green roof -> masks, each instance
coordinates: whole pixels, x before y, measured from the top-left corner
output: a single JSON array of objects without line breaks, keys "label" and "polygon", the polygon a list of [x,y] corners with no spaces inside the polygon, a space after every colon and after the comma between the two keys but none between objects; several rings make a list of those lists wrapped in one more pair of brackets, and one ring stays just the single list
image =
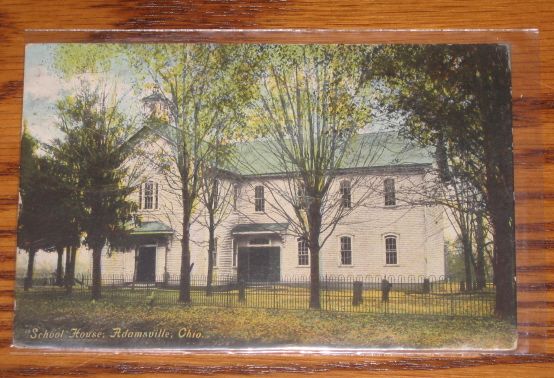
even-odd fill
[{"label": "green roof", "polygon": [[170,227],[161,222],[157,221],[148,221],[144,222],[140,222],[142,223],[131,231],[131,235],[143,235],[164,234],[173,234],[174,230]]},{"label": "green roof", "polygon": [[[345,169],[389,167],[405,167],[417,165],[431,165],[434,161],[433,154],[431,150],[416,145],[408,139],[402,137],[395,131],[358,134],[354,137],[343,157],[340,168]],[[235,158],[223,168],[227,171],[246,176],[266,175],[286,173],[281,156],[278,156],[275,150],[276,144],[268,140],[259,139],[254,141],[242,142],[236,144]],[[144,127],[128,140],[132,145],[148,135],[154,134],[169,140],[175,139],[175,130],[163,124],[159,124],[153,127]],[[289,167],[288,172],[295,171]]]},{"label": "green roof", "polygon": [[240,224],[236,226],[232,230],[232,234],[239,233],[275,233],[282,232],[286,231],[289,225],[288,223],[256,223],[254,224]]},{"label": "green roof", "polygon": [[[376,133],[356,134],[344,155],[339,168],[346,169],[380,167],[389,167],[423,165],[429,165],[433,163],[433,156],[429,150],[416,146],[406,139],[401,137],[395,132],[378,132]],[[276,144],[266,140],[255,141],[237,144],[236,158],[234,163],[226,168],[230,171],[243,175],[263,175],[284,173],[283,160],[275,154]],[[293,171],[292,167],[289,171]]]}]

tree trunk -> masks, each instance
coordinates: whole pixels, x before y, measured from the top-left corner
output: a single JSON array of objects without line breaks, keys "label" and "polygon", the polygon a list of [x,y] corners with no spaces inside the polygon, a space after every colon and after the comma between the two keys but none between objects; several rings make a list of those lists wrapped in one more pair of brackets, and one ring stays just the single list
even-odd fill
[{"label": "tree trunk", "polygon": [[69,250],[71,250],[70,269],[70,281],[72,286],[75,285],[75,274],[76,256],[78,248],[74,246]]},{"label": "tree trunk", "polygon": [[[215,230],[213,226],[209,226],[209,234],[208,257],[208,261],[207,280],[206,295],[211,297],[212,293],[213,271],[214,262],[213,254],[215,247]],[[214,215],[210,214],[210,225],[213,225],[213,216]]]},{"label": "tree trunk", "polygon": [[179,301],[185,303],[191,303],[191,295],[190,291],[191,287],[190,276],[190,228],[189,219],[187,215],[187,211],[184,211],[183,220],[183,232],[181,244],[182,248],[181,263],[180,275],[181,273],[180,282]]},{"label": "tree trunk", "polygon": [[514,320],[515,316],[516,291],[515,280],[515,248],[514,241],[515,233],[513,221],[514,202],[513,199],[513,176],[511,176],[511,168],[503,173],[497,171],[499,167],[491,167],[492,163],[487,166],[487,191],[494,242],[494,279],[496,290],[496,297],[495,312],[500,318],[508,320]]},{"label": "tree trunk", "polygon": [[476,219],[476,246],[477,250],[476,273],[477,289],[483,289],[485,286],[485,250],[485,236],[483,220],[483,215],[481,211],[478,211]]},{"label": "tree trunk", "polygon": [[72,291],[73,281],[71,274],[71,260],[72,254],[70,248],[72,247],[67,246],[66,249],[66,260],[65,264],[66,268],[64,282],[67,294],[71,294]]},{"label": "tree trunk", "polygon": [[63,277],[64,273],[63,268],[63,258],[64,248],[62,247],[57,247],[57,259],[56,280],[56,285],[62,287],[63,285]]},{"label": "tree trunk", "polygon": [[134,289],[134,285],[137,281],[137,277],[138,261],[138,252],[139,246],[137,245],[135,245],[134,252],[134,258],[133,277],[133,287]]},{"label": "tree trunk", "polygon": [[320,247],[319,240],[321,229],[321,225],[322,219],[320,209],[320,204],[315,199],[310,203],[308,212],[309,232],[310,267],[310,309],[321,309],[320,296],[320,278],[319,259]]},{"label": "tree trunk", "polygon": [[[493,230],[494,246],[494,279],[496,290],[496,299],[495,312],[500,318],[508,320],[514,320],[515,316],[516,290],[515,282],[514,278],[515,274],[515,261],[514,230],[512,219],[513,203],[508,202],[508,198],[501,199],[496,196],[495,189],[491,188],[491,196],[496,199],[490,201],[493,205],[490,212]],[[501,206],[504,202],[505,206]]]},{"label": "tree trunk", "polygon": [[27,274],[24,283],[24,291],[28,291],[32,286],[33,275],[34,267],[34,260],[36,252],[36,249],[32,248],[28,252],[29,254],[27,270]]},{"label": "tree trunk", "polygon": [[463,231],[462,229],[462,243],[464,263],[465,277],[465,286],[466,290],[471,290],[472,286],[471,262],[472,258],[472,242],[467,230]]},{"label": "tree trunk", "polygon": [[93,247],[93,261],[92,284],[92,300],[99,300],[101,297],[101,262],[102,246],[97,246]]},{"label": "tree trunk", "polygon": [[[515,274],[515,255],[514,196],[512,116],[511,79],[509,67],[509,52],[505,46],[498,46],[493,49],[487,48],[488,54],[480,54],[481,66],[495,71],[493,75],[481,75],[483,93],[490,93],[489,97],[484,98],[480,103],[480,111],[483,118],[485,163],[486,167],[486,183],[487,201],[493,233],[495,263],[493,267],[496,287],[496,298],[495,313],[502,319],[515,320],[515,301],[516,297]],[[503,71],[493,69],[500,66]]]},{"label": "tree trunk", "polygon": [[66,268],[65,277],[64,281],[67,294],[71,294],[73,287],[75,284],[75,263],[76,259],[77,247],[72,247],[68,246],[66,249]]},{"label": "tree trunk", "polygon": [[497,257],[495,269],[496,287],[496,302],[495,313],[501,318],[509,320],[515,318],[515,306],[516,294],[514,278],[514,261],[510,254],[506,252],[502,253],[498,251],[503,249],[508,251],[513,248],[511,240],[507,237],[503,237],[500,235],[506,235],[511,227],[504,226],[504,231],[501,223],[495,227],[495,234],[499,235],[498,240],[495,235],[495,241],[494,248],[497,249]]}]

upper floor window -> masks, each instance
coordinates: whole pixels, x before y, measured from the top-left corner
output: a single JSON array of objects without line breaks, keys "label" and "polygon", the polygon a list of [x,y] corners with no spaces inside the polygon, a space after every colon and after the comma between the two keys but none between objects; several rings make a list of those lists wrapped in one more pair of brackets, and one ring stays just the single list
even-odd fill
[{"label": "upper floor window", "polygon": [[158,183],[150,180],[147,181],[139,187],[139,208],[147,210],[158,209]]},{"label": "upper floor window", "polygon": [[384,188],[385,206],[392,206],[396,205],[395,184],[395,182],[393,178],[388,178],[384,180]]},{"label": "upper floor window", "polygon": [[255,189],[255,211],[257,212],[261,212],[265,211],[265,205],[264,190],[264,186],[256,186]]},{"label": "upper floor window", "polygon": [[341,265],[351,265],[352,263],[352,241],[351,237],[347,236],[344,236],[340,238],[340,251]]},{"label": "upper floor window", "polygon": [[386,260],[386,264],[390,265],[394,265],[397,264],[397,240],[395,236],[388,236],[385,238]]},{"label": "upper floor window", "polygon": [[298,243],[298,265],[302,266],[306,266],[309,265],[309,253],[308,244],[304,238],[299,238],[297,239]]},{"label": "upper floor window", "polygon": [[341,207],[346,208],[351,208],[352,204],[351,203],[351,185],[350,181],[345,180],[340,182]]}]

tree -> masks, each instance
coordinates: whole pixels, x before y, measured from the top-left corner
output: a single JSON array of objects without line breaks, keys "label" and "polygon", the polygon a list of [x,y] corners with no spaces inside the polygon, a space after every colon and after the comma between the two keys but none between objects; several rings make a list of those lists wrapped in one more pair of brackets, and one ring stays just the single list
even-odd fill
[{"label": "tree", "polygon": [[50,152],[53,159],[66,168],[74,179],[76,197],[82,209],[79,213],[78,225],[86,236],[84,240],[87,246],[92,249],[93,256],[92,299],[101,299],[101,256],[103,248],[126,232],[126,226],[132,219],[132,215],[136,205],[127,199],[134,189],[132,185],[134,179],[132,170],[126,163],[131,153],[128,149],[122,148],[123,144],[130,137],[134,125],[119,111],[117,102],[104,88],[92,88],[84,84],[74,96],[67,97],[58,103],[58,125],[63,134],[63,139],[57,139],[50,147]]},{"label": "tree", "polygon": [[235,186],[233,177],[225,174],[223,170],[229,162],[234,147],[222,144],[223,135],[214,141],[212,152],[212,158],[202,163],[202,186],[200,200],[204,208],[204,214],[197,219],[208,229],[208,264],[206,288],[207,296],[212,294],[213,271],[217,249],[216,229],[229,215],[232,209],[232,203],[230,199],[233,194]]},{"label": "tree", "polygon": [[[346,174],[344,167],[367,167],[376,156],[381,141],[377,138],[363,138],[358,134],[368,126],[371,117],[370,88],[362,82],[362,63],[368,47],[335,45],[270,45],[260,49],[265,68],[258,76],[260,93],[252,108],[252,113],[260,126],[262,138],[257,142],[259,147],[255,152],[255,162],[247,161],[238,162],[254,173],[279,173],[286,183],[282,185],[271,179],[262,179],[271,197],[267,204],[272,208],[276,221],[284,219],[289,223],[289,231],[307,244],[310,255],[310,308],[320,309],[320,271],[319,266],[320,250],[339,222],[356,208],[372,190],[372,183],[366,180],[367,175]],[[339,177],[344,177],[344,187],[335,187]],[[358,194],[355,200],[351,193],[357,190]]]},{"label": "tree", "polygon": [[49,156],[47,150],[39,155],[37,151],[39,143],[31,137],[25,128],[22,143],[22,163],[21,182],[22,204],[19,228],[20,232],[19,239],[21,247],[29,250],[29,260],[26,287],[31,287],[34,257],[38,249],[57,252],[56,284],[61,286],[63,282],[63,251],[66,246],[73,246],[78,247],[80,243],[80,233],[77,222],[79,216],[80,206],[75,196],[75,191],[72,182],[68,181],[67,169]]},{"label": "tree", "polygon": [[[460,178],[473,185],[480,193],[485,202],[487,215],[490,220],[494,242],[493,265],[496,288],[496,312],[498,316],[508,319],[515,315],[515,271],[514,218],[511,116],[511,80],[508,47],[501,45],[398,45],[380,47],[367,56],[366,80],[384,82],[387,89],[383,96],[388,105],[387,109],[390,113],[399,114],[406,120],[404,130],[425,145],[436,147],[438,164],[458,164]],[[454,161],[447,162],[444,153],[448,149],[450,156],[457,156],[459,164]]]},{"label": "tree", "polygon": [[18,225],[18,247],[27,251],[29,255],[25,280],[24,289],[27,290],[32,286],[32,282],[34,266],[34,259],[36,252],[40,247],[42,238],[41,231],[41,221],[37,216],[36,209],[41,202],[41,196],[39,190],[40,186],[36,185],[37,176],[40,171],[39,160],[36,151],[38,143],[29,133],[25,124],[23,132],[21,144],[20,203]]},{"label": "tree", "polygon": [[[451,155],[451,150],[445,148],[444,153],[445,160],[434,169],[430,169],[434,178],[429,184],[422,188],[414,187],[410,198],[422,199],[422,205],[439,205],[444,207],[446,216],[454,228],[460,240],[463,259],[465,276],[464,280],[465,286],[468,290],[472,289],[477,268],[474,256],[474,249],[480,250],[475,244],[478,235],[476,220],[484,205],[480,191],[468,180],[464,176],[465,161],[456,156]],[[484,241],[485,235],[480,233],[481,241]],[[483,284],[478,287],[483,288]]]},{"label": "tree", "polygon": [[56,284],[63,287],[63,257],[64,249],[72,247],[79,248],[81,235],[78,222],[81,212],[81,206],[75,190],[75,182],[66,166],[53,158],[49,153],[48,146],[43,146],[45,153],[39,160],[41,171],[40,177],[35,177],[35,185],[40,186],[41,200],[41,213],[35,215],[42,222],[43,240],[44,238],[43,248],[57,253]]},{"label": "tree", "polygon": [[[181,240],[181,260],[179,301],[186,303],[191,302],[190,287],[191,264],[190,247],[190,229],[201,195],[203,184],[203,162],[214,161],[214,146],[222,135],[237,134],[224,131],[230,128],[239,128],[244,120],[244,104],[252,97],[252,71],[256,65],[256,56],[250,53],[250,47],[243,45],[238,46],[205,44],[157,44],[127,46],[125,53],[142,84],[157,88],[165,111],[165,117],[150,117],[144,122],[160,137],[160,142],[168,144],[157,149],[158,153],[150,161],[164,174],[169,194],[179,199],[181,216],[177,237]],[[229,144],[229,140],[222,140],[222,144]]]}]

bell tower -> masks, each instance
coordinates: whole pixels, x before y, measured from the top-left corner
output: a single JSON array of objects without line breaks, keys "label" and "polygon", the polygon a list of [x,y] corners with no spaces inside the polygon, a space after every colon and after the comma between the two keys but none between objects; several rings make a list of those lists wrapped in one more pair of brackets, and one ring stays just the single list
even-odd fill
[{"label": "bell tower", "polygon": [[147,116],[153,116],[153,117],[166,119],[168,115],[167,112],[167,108],[166,99],[160,90],[158,86],[156,86],[151,94],[147,96],[142,99],[143,107],[144,111]]}]

